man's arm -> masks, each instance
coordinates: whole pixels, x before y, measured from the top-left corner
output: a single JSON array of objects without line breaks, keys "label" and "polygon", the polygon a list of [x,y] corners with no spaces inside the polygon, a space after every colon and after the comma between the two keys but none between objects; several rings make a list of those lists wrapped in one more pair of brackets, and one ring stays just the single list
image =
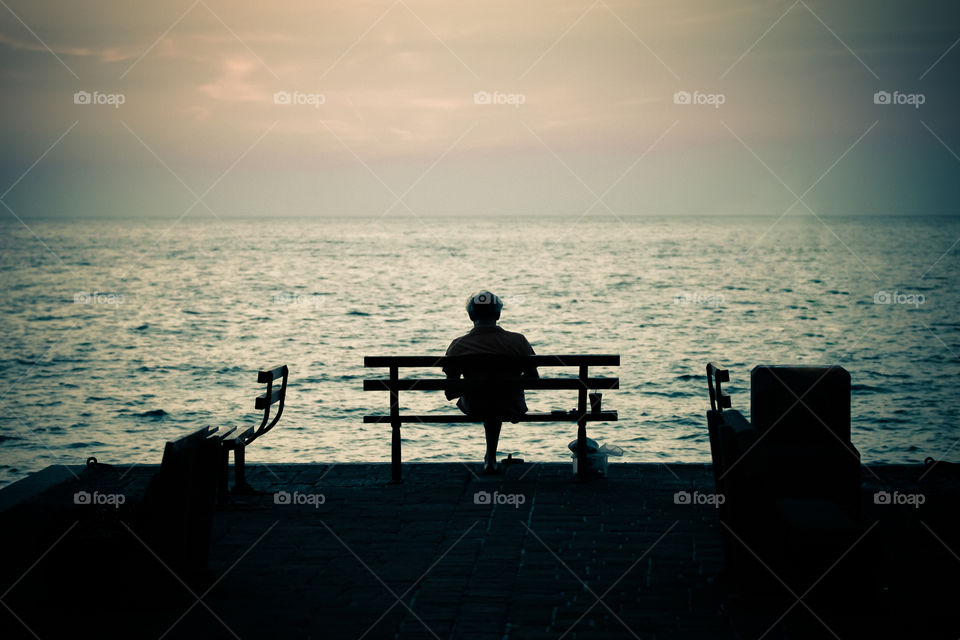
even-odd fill
[{"label": "man's arm", "polygon": [[[523,377],[539,378],[538,371],[536,366],[526,368],[523,372]],[[525,337],[526,348],[528,351],[528,355],[536,355],[534,350]]]},{"label": "man's arm", "polygon": [[[447,364],[442,369],[446,376],[447,380],[459,380],[461,376],[461,371],[454,365]],[[444,390],[446,399],[451,400],[456,399],[460,397],[460,393],[454,390],[446,389]],[[451,356],[451,351],[456,341],[454,341],[448,348],[445,354],[447,357]]]},{"label": "man's arm", "polygon": [[[453,390],[448,388],[444,390],[446,399],[451,400],[459,398],[461,394],[457,390]],[[447,368],[443,368],[445,373],[448,381],[454,380],[455,381],[460,379],[460,373],[449,370]]]}]

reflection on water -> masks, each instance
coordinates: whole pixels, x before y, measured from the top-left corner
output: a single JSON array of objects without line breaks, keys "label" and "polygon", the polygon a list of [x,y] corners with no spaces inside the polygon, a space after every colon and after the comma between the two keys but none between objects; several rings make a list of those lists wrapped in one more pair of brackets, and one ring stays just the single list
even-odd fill
[{"label": "reflection on water", "polygon": [[[705,363],[713,358],[731,368],[734,407],[749,411],[749,370],[757,363],[838,363],[854,376],[853,439],[867,462],[906,462],[941,456],[953,441],[960,334],[957,320],[957,249],[947,253],[960,225],[949,219],[832,219],[822,224],[800,216],[783,220],[736,218],[629,219],[591,217],[584,222],[558,218],[472,220],[395,218],[368,220],[183,221],[166,232],[172,221],[31,223],[62,264],[23,227],[5,224],[0,261],[4,331],[0,344],[6,408],[0,411],[0,483],[56,462],[81,463],[89,454],[107,462],[158,462],[164,440],[203,425],[253,424],[256,368],[275,363],[290,364],[291,380],[284,419],[249,453],[252,461],[355,461],[389,460],[389,426],[363,425],[360,416],[386,409],[386,393],[361,392],[361,379],[382,373],[361,367],[364,354],[440,354],[452,338],[470,329],[462,304],[471,291],[487,287],[505,298],[503,326],[524,332],[539,353],[621,353],[621,390],[604,393],[604,406],[621,411],[620,423],[591,425],[590,437],[624,447],[624,461],[707,461]],[[479,460],[483,450],[482,428],[468,425],[409,426],[403,431],[405,460]],[[505,425],[500,448],[531,460],[565,460],[571,425]],[[441,392],[401,394],[404,405],[422,411],[451,411]],[[532,410],[570,409],[576,398],[558,392],[529,392]]]}]

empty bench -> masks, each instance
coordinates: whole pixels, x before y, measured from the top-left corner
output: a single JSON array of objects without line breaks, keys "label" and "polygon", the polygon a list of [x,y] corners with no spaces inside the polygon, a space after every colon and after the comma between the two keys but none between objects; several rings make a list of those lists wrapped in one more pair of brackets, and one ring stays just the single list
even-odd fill
[{"label": "empty bench", "polygon": [[[754,585],[756,576],[767,577],[768,568],[755,562],[761,559],[801,593],[863,533],[859,515],[860,491],[860,457],[850,438],[850,374],[840,366],[756,366],[751,373],[750,398],[751,420],[732,407],[731,398],[722,385],[730,381],[729,371],[716,363],[706,364],[710,408],[707,419],[716,490],[726,498],[719,510],[720,521],[725,524],[724,547],[728,562],[746,582]],[[853,552],[837,575],[847,571],[857,571]]]},{"label": "empty bench", "polygon": [[[617,411],[604,411],[588,405],[588,390],[619,389],[619,379],[614,377],[590,377],[589,367],[614,367],[620,364],[620,355],[553,355],[509,356],[484,355],[447,357],[423,356],[368,356],[364,358],[364,367],[387,369],[389,377],[363,380],[363,391],[388,391],[390,400],[390,414],[364,416],[363,423],[389,423],[392,428],[391,462],[393,482],[401,482],[401,426],[405,423],[438,424],[474,423],[484,422],[483,418],[461,414],[401,414],[399,397],[400,391],[444,391],[457,396],[466,393],[501,392],[516,390],[578,390],[577,410],[567,412],[532,413],[503,417],[506,422],[564,422],[577,423],[578,477],[583,478],[587,471],[586,426],[588,422],[619,420]],[[448,379],[444,377],[400,378],[400,368],[442,368],[446,366],[463,371],[481,371],[487,374],[475,379]],[[528,371],[537,367],[577,368],[577,377],[536,377],[501,375],[489,373],[496,371]]]},{"label": "empty bench", "polygon": [[[255,492],[245,479],[245,450],[252,442],[266,433],[276,425],[283,412],[289,371],[287,365],[280,365],[258,371],[258,383],[267,385],[264,393],[255,399],[255,409],[264,412],[259,426],[251,426],[240,433],[237,426],[232,427],[220,436],[221,450],[219,477],[219,495],[221,501],[225,501],[228,493],[228,472],[230,451],[234,453],[235,478],[233,492],[240,494],[251,494]],[[270,420],[271,408],[275,403],[277,407],[276,414]],[[274,383],[279,379],[279,387]]]}]

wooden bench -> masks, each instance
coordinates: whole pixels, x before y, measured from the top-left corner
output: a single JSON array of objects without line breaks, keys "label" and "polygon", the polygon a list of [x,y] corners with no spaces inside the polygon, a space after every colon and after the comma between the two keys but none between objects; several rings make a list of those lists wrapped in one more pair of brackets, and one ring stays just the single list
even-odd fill
[{"label": "wooden bench", "polygon": [[[620,355],[536,355],[532,356],[468,356],[446,357],[422,356],[368,356],[363,359],[365,368],[388,368],[388,378],[364,379],[363,390],[389,391],[390,397],[390,414],[364,416],[363,423],[389,423],[392,428],[392,482],[401,482],[401,425],[405,423],[439,424],[446,423],[483,423],[483,418],[461,414],[435,414],[405,415],[400,413],[399,391],[446,391],[458,394],[495,390],[553,390],[576,389],[578,393],[577,410],[570,412],[530,413],[504,419],[513,422],[577,422],[578,458],[578,477],[583,478],[587,470],[586,431],[587,422],[619,420],[616,411],[595,411],[588,404],[588,389],[619,389],[619,378],[589,376],[589,366],[620,366]],[[483,371],[507,370],[526,371],[538,367],[578,367],[578,377],[513,377],[496,375],[467,380],[430,377],[424,378],[400,378],[400,368],[438,368],[452,366],[460,370]]]},{"label": "wooden bench", "polygon": [[[235,479],[232,491],[239,494],[251,494],[256,492],[245,480],[245,448],[258,438],[274,427],[281,417],[283,411],[289,371],[287,365],[278,365],[258,372],[258,383],[267,385],[264,393],[256,398],[255,409],[264,411],[260,426],[252,426],[241,432],[237,432],[238,427],[232,427],[221,436],[221,454],[219,478],[219,494],[221,502],[227,500],[229,456],[232,450],[234,457]],[[273,404],[278,404],[276,414],[270,419],[271,408]],[[277,379],[282,379],[278,388],[274,384]]]},{"label": "wooden bench", "polygon": [[[725,525],[724,548],[728,563],[747,584],[757,578],[767,578],[768,568],[756,562],[757,556],[802,591],[834,562],[864,531],[859,521],[860,454],[850,442],[850,375],[840,366],[756,366],[751,373],[751,421],[731,407],[731,398],[721,387],[730,380],[729,370],[710,362],[706,368],[711,407],[707,417],[716,491],[726,497],[717,514]],[[852,553],[843,569],[856,572],[857,553]]]},{"label": "wooden bench", "polygon": [[783,496],[826,499],[853,510],[859,508],[860,454],[850,440],[850,375],[840,366],[795,366],[761,365],[751,370],[750,421],[738,411],[731,409],[730,397],[720,386],[730,380],[728,370],[711,362],[706,368],[711,407],[707,417],[718,488],[722,492],[724,483],[747,471],[774,473],[778,476],[777,488]]}]

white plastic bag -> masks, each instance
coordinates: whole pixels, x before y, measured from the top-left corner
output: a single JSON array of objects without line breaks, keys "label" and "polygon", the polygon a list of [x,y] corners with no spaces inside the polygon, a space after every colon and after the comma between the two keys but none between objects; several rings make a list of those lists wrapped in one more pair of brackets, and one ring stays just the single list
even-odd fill
[{"label": "white plastic bag", "polygon": [[622,448],[616,445],[612,445],[608,443],[606,443],[600,447],[598,451],[605,454],[609,456],[622,456],[624,452]]},{"label": "white plastic bag", "polygon": [[[594,439],[586,438],[586,474],[591,475],[607,476],[608,467],[608,456],[622,456],[624,452],[622,448],[616,445],[606,444],[599,447]],[[577,440],[573,440],[568,444],[568,448],[572,451],[573,473],[576,475],[578,471]]]}]

